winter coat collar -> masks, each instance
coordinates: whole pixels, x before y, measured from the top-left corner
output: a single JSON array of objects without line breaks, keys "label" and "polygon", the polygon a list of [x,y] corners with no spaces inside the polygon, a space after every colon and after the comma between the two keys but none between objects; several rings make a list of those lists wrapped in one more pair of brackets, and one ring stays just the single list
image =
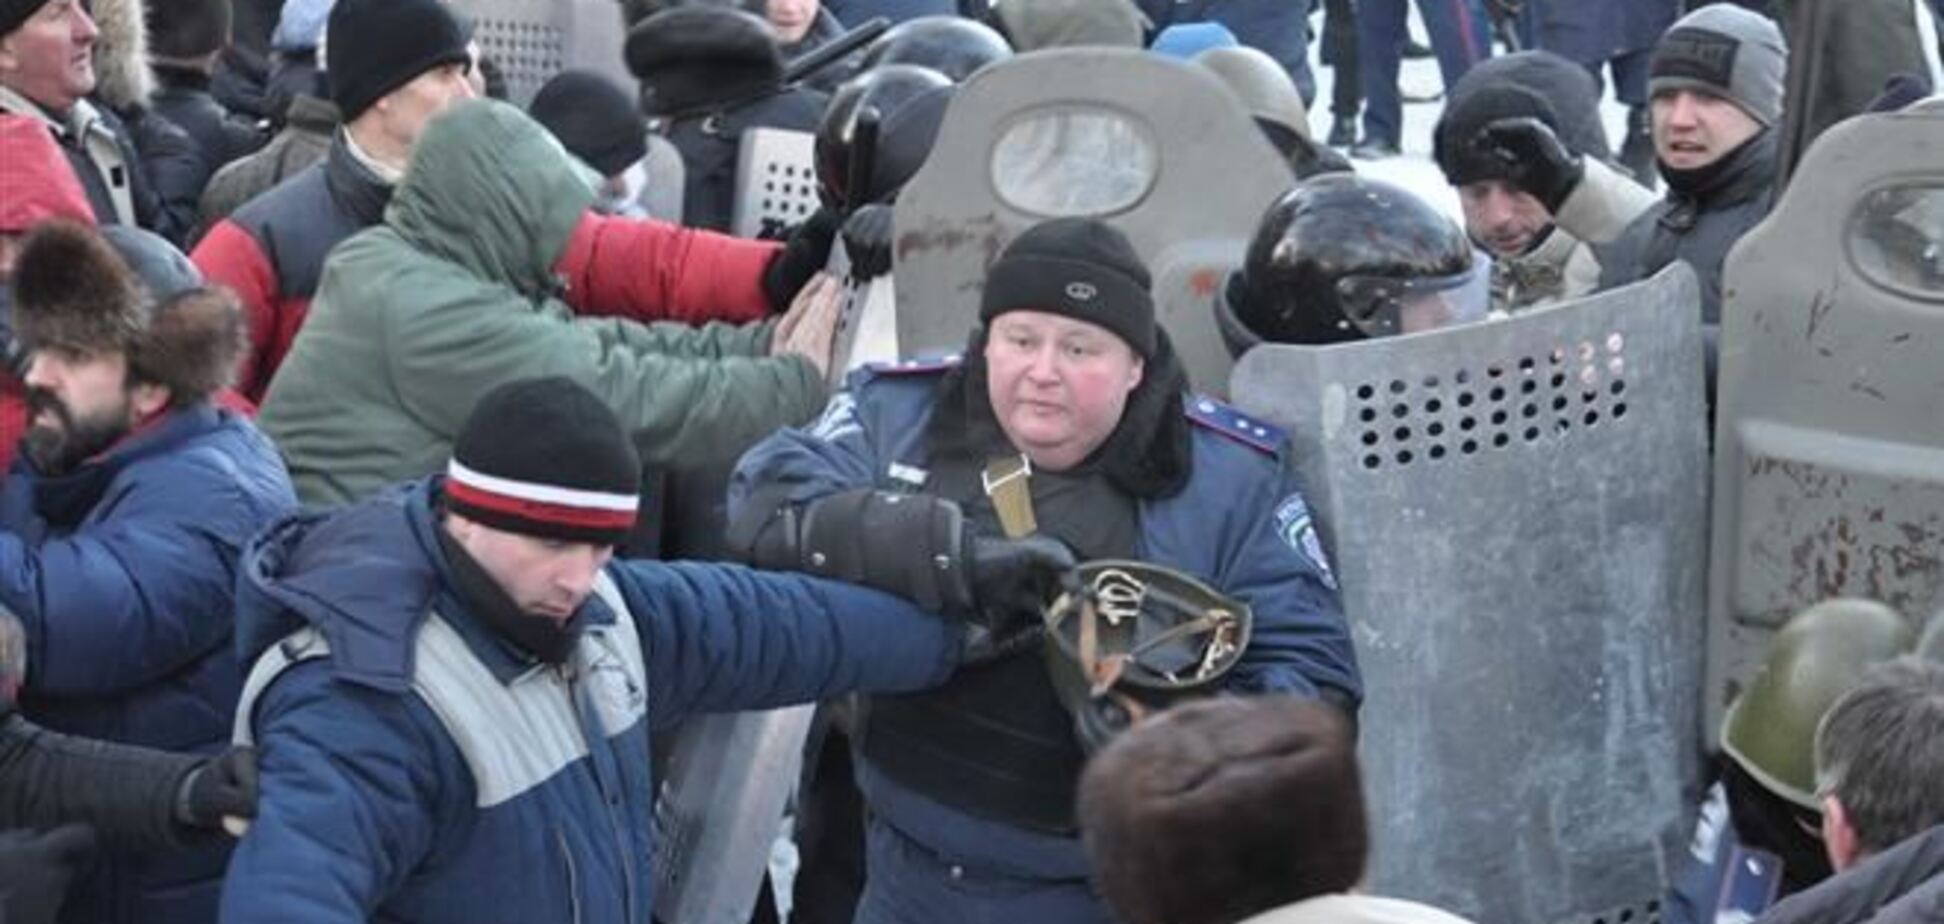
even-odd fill
[{"label": "winter coat collar", "polygon": [[[452,573],[438,542],[436,505],[442,479],[436,477],[399,485],[369,500],[338,511],[301,513],[278,523],[253,540],[244,553],[237,603],[238,652],[244,663],[252,663],[266,648],[307,625],[321,631],[331,646],[334,675],[340,679],[390,693],[408,692],[414,679],[417,633],[434,610],[464,638],[470,650],[501,682],[509,684],[535,669],[537,664],[470,616],[454,594]],[[591,596],[575,619],[588,626],[612,624],[617,616],[596,596]]]},{"label": "winter coat collar", "polygon": [[[1938,825],[1810,889],[1781,901],[1760,919],[1760,924],[1856,924],[1895,920],[1890,912],[1905,896],[1916,896],[1920,889],[1944,876],[1944,825]],[[1934,901],[1935,895],[1924,897]]]},{"label": "winter coat collar", "polygon": [[1667,202],[1669,207],[1660,220],[1663,225],[1679,230],[1690,229],[1702,214],[1726,209],[1768,194],[1773,191],[1777,167],[1777,141],[1775,130],[1765,130],[1713,165],[1691,173],[1688,179],[1677,185],[1676,177],[1663,168],[1669,187]]},{"label": "winter coat collar", "polygon": [[340,128],[335,134],[324,165],[324,179],[332,200],[342,205],[361,227],[369,227],[382,221],[394,188],[362,163],[352,151],[347,133]]},{"label": "winter coat collar", "polygon": [[177,449],[187,441],[223,426],[223,413],[208,403],[200,403],[166,413],[151,421],[100,456],[86,462],[73,472],[52,476],[39,472],[25,452],[16,454],[13,476],[29,479],[36,514],[55,531],[69,531],[79,525],[99,503],[118,474],[136,462]]}]

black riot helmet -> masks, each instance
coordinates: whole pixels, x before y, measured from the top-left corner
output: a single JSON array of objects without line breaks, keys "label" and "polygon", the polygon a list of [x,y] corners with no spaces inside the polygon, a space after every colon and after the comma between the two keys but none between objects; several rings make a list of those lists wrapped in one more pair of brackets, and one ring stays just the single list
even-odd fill
[{"label": "black riot helmet", "polygon": [[[880,189],[877,177],[883,176],[890,165],[872,165],[873,189],[865,191],[857,203],[850,203],[850,185],[859,117],[868,109],[877,111],[880,138],[873,148],[874,157],[890,148],[894,124],[910,121],[901,111],[915,100],[928,95],[944,97],[934,103],[940,117],[954,83],[943,74],[925,67],[900,64],[872,68],[838,87],[825,110],[814,141],[814,162],[822,201],[831,207],[877,201],[893,190]],[[919,162],[930,148],[931,134],[923,138]],[[937,127],[935,122],[929,126],[933,136]]]},{"label": "black riot helmet", "polygon": [[1300,182],[1276,201],[1264,215],[1248,248],[1243,267],[1231,275],[1217,302],[1218,322],[1229,348],[1238,356],[1260,342],[1324,344],[1415,332],[1483,319],[1489,307],[1489,263],[1477,258],[1463,230],[1452,219],[1408,191],[1387,183],[1341,173],[1322,175]]},{"label": "black riot helmet", "polygon": [[1011,56],[1013,51],[1006,39],[991,27],[976,21],[956,16],[924,16],[903,22],[886,32],[870,45],[863,56],[861,67],[866,69],[893,64],[908,64],[931,68],[944,74],[954,82],[961,82],[982,67]]}]

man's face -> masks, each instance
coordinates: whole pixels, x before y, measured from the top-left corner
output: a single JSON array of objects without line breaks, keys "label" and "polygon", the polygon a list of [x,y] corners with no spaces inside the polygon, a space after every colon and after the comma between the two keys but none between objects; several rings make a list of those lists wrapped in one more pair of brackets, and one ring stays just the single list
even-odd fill
[{"label": "man's face", "polygon": [[1653,140],[1658,158],[1666,166],[1682,170],[1691,170],[1709,166],[1736,149],[1760,132],[1762,126],[1740,107],[1721,97],[1691,89],[1684,88],[1656,94],[1650,104]]},{"label": "man's face", "polygon": [[1553,222],[1553,216],[1539,200],[1504,181],[1489,180],[1466,184],[1458,188],[1467,229],[1473,238],[1499,257],[1515,257],[1525,253]]},{"label": "man's face", "polygon": [[820,9],[820,0],[768,0],[766,11],[767,18],[781,42],[787,44],[801,41],[811,28]]},{"label": "man's face", "polygon": [[494,528],[454,515],[448,521],[451,534],[484,570],[497,582],[522,612],[563,624],[569,620],[592,592],[596,578],[613,555],[613,546],[543,539]]},{"label": "man's face", "polygon": [[372,108],[380,117],[382,131],[407,150],[413,149],[428,123],[454,103],[477,97],[474,87],[468,78],[469,65],[455,62],[429,70],[380,99]]},{"label": "man's face", "polygon": [[0,39],[0,83],[54,112],[64,115],[82,98],[93,91],[96,81],[91,54],[99,31],[80,0],[50,0],[13,32]]},{"label": "man's face", "polygon": [[1054,314],[1034,311],[1011,311],[994,318],[984,353],[988,368],[988,395],[992,410],[1009,440],[1038,466],[1056,472],[1079,464],[1109,437],[1120,421],[1129,394],[1141,381],[1144,363],[1125,341],[1103,327]]},{"label": "man's face", "polygon": [[57,475],[71,472],[86,460],[106,450],[130,432],[138,416],[136,395],[129,385],[126,357],[119,352],[89,352],[62,346],[45,346],[34,351],[25,378],[28,428],[20,447],[45,474]]}]

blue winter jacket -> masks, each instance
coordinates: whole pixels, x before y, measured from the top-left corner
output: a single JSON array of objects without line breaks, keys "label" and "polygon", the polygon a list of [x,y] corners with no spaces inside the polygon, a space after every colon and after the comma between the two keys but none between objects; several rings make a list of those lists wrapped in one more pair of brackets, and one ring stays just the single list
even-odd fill
[{"label": "blue winter jacket", "polygon": [[[41,476],[22,453],[0,492],[0,603],[20,617],[29,643],[29,676],[21,701],[23,713],[42,725],[65,733],[171,750],[213,751],[225,744],[241,680],[232,638],[236,562],[248,537],[297,506],[288,474],[272,443],[246,419],[203,403],[172,412],[76,472],[56,478]],[[137,857],[114,855],[72,890],[63,920],[91,924],[201,924],[213,917],[227,847]]]},{"label": "blue winter jacket", "polygon": [[236,850],[223,896],[222,921],[291,924],[377,920],[464,924],[647,921],[653,904],[650,732],[695,713],[770,708],[859,690],[910,690],[941,682],[957,662],[957,633],[944,622],[882,593],[810,578],[713,564],[613,563],[576,617],[584,629],[575,655],[559,669],[533,661],[486,629],[457,601],[436,531],[438,478],[398,488],[336,514],[295,516],[263,534],[247,553],[241,595],[239,652],[254,665],[238,717],[239,737],[259,743],[262,784],[258,819]]},{"label": "blue winter jacket", "polygon": [[[1137,558],[1173,566],[1250,603],[1255,618],[1250,646],[1226,681],[1236,692],[1326,695],[1354,709],[1361,697],[1361,682],[1335,585],[1292,470],[1283,460],[1284,435],[1210,399],[1191,398],[1186,408],[1194,426],[1191,480],[1180,495],[1140,503]],[[785,488],[783,496],[796,502],[866,485],[922,489],[928,463],[925,439],[939,377],[950,363],[907,363],[900,367],[861,370],[812,425],[781,431],[751,449],[741,460],[731,483],[729,521],[736,522],[754,491]],[[948,861],[1006,875],[1045,879],[1084,878],[1087,864],[1077,841],[974,818],[905,789],[864,765],[858,774],[875,811]]]}]

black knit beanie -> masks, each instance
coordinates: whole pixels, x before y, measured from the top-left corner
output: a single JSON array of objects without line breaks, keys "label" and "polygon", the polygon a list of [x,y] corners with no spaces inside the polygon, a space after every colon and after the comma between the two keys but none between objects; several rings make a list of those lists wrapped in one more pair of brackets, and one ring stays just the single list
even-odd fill
[{"label": "black knit beanie", "polygon": [[0,36],[4,36],[14,31],[50,0],[0,0]]},{"label": "black knit beanie", "polygon": [[1549,51],[1529,51],[1496,57],[1471,69],[1448,93],[1448,102],[1433,132],[1433,158],[1452,185],[1510,178],[1513,169],[1479,144],[1486,126],[1499,120],[1528,117],[1545,124],[1573,154],[1605,160],[1611,155],[1609,144],[1598,113],[1599,86],[1584,68]]},{"label": "black knit beanie", "polygon": [[328,19],[327,71],[333,99],[348,124],[384,96],[434,68],[470,61],[467,46],[472,28],[440,0],[337,0]]},{"label": "black knit beanie", "polygon": [[604,176],[615,176],[646,156],[647,124],[630,95],[612,80],[596,72],[570,69],[555,76],[540,89],[529,105],[529,115],[548,129],[568,151]]},{"label": "black knit beanie", "polygon": [[529,536],[602,545],[617,545],[634,528],[639,504],[640,460],[616,415],[598,397],[566,377],[549,377],[504,384],[481,397],[456,439],[444,486],[448,510],[490,527]]},{"label": "black knit beanie", "polygon": [[220,51],[230,42],[233,12],[229,0],[144,0],[149,50],[156,58],[186,61],[197,59]]},{"label": "black knit beanie", "polygon": [[1127,237],[1112,226],[1092,218],[1058,218],[1033,226],[1012,241],[987,273],[979,319],[987,323],[1000,314],[1015,310],[1032,310],[1057,314],[1099,325],[1118,335],[1145,359],[1155,355],[1155,316],[1149,271]]}]

